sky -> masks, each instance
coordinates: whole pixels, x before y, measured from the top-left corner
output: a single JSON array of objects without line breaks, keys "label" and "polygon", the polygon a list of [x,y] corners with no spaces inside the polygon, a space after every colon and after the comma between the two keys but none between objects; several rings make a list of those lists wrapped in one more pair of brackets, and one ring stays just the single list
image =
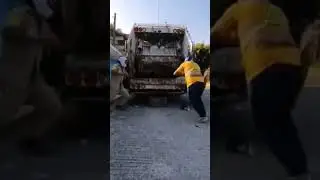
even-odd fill
[{"label": "sky", "polygon": [[183,25],[187,26],[192,38],[193,42],[198,43],[203,43],[210,44],[210,0],[110,0],[110,21],[112,24],[113,20],[114,13],[116,13],[116,28],[120,28],[125,33],[130,33],[132,27],[134,23],[150,23],[154,24],[158,23],[162,24],[166,23],[171,24]]}]

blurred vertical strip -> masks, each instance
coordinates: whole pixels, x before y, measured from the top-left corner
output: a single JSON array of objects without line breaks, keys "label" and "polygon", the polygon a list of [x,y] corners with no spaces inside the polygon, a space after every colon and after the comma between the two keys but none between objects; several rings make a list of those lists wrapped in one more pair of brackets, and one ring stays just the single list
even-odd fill
[{"label": "blurred vertical strip", "polygon": [[23,3],[23,0],[0,0],[0,28],[2,28],[4,23],[5,23],[5,20],[8,13],[10,9],[18,5],[19,4]]},{"label": "blurred vertical strip", "polygon": [[[11,4],[13,0],[1,0],[0,3],[0,31],[1,31],[5,23],[6,19],[6,17],[11,7],[10,4]],[[2,35],[0,35],[0,57],[2,53]]]}]

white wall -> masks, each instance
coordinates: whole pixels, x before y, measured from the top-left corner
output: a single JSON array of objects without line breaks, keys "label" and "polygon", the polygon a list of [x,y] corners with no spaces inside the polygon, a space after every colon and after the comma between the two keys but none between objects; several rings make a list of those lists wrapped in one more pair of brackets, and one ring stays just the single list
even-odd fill
[{"label": "white wall", "polygon": [[[116,36],[115,41],[116,39],[116,41],[114,46],[123,53],[125,50],[125,45],[118,45],[117,41],[120,40],[125,40],[123,36]],[[113,44],[113,38],[114,37],[110,36],[110,43]]]}]

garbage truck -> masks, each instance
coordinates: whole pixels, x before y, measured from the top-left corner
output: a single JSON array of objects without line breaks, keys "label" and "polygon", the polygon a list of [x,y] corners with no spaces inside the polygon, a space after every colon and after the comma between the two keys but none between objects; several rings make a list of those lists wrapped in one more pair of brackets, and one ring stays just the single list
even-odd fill
[{"label": "garbage truck", "polygon": [[129,86],[128,88],[132,93],[148,95],[156,94],[171,95],[177,95],[185,93],[186,89],[186,86],[183,78],[178,78],[173,75],[173,73],[178,66],[183,62],[184,58],[191,54],[193,45],[190,35],[186,27],[184,26],[165,24],[134,24],[130,34],[129,35],[127,42],[126,52],[128,57],[128,69],[129,77],[128,82]]}]

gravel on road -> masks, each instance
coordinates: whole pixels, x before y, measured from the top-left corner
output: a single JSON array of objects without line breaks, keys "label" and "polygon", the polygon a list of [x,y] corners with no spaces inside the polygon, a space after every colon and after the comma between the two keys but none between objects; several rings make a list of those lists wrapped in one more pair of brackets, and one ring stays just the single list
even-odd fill
[{"label": "gravel on road", "polygon": [[[183,111],[179,109],[179,105],[169,105],[169,107],[149,107],[139,106],[133,107],[128,111],[117,114],[111,118],[110,153],[110,166],[111,180],[151,180],[155,179],[164,180],[210,180],[210,124],[204,124],[198,127],[194,125],[198,117],[194,111]],[[203,96],[204,102],[207,107],[207,111],[209,111],[209,90],[207,90]]]}]

